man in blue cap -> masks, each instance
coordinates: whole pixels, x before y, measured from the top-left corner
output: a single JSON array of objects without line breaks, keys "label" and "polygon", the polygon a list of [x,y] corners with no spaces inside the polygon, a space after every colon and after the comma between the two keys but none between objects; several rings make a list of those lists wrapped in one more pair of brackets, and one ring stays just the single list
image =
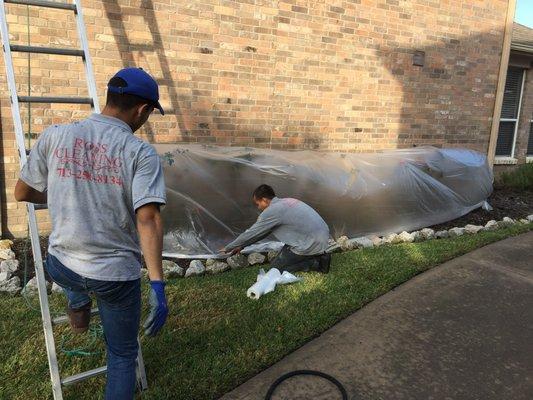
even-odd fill
[{"label": "man in blue cap", "polygon": [[163,114],[156,81],[140,68],[127,68],[120,71],[109,81],[106,105],[101,114],[94,114],[83,121],[49,127],[42,133],[32,149],[15,188],[16,200],[37,203],[47,203],[52,224],[46,267],[48,275],[63,288],[68,298],[67,312],[73,331],[79,333],[87,331],[89,324],[92,293],[96,298],[104,332],[107,350],[107,379],[105,399],[133,399],[136,379],[135,364],[138,351],[138,336],[141,302],[141,249],[144,256],[151,285],[150,301],[151,311],[144,325],[146,335],[154,336],[166,321],[168,310],[164,289],[162,266],[162,225],[159,209],[167,200],[160,158],[152,146],[133,135],[148,119],[155,107]]}]

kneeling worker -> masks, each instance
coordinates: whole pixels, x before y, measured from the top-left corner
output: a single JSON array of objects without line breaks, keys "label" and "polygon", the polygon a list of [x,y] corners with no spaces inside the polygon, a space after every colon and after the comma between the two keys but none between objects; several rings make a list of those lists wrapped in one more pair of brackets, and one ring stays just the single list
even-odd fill
[{"label": "kneeling worker", "polygon": [[308,205],[299,200],[291,198],[277,198],[272,187],[263,184],[253,191],[253,201],[261,213],[257,220],[257,222],[224,248],[224,251],[233,254],[240,252],[242,248],[252,244],[271,234],[285,244],[280,253],[271,263],[271,266],[277,268],[281,271],[316,271],[324,273],[329,272],[331,255],[325,253],[330,235],[328,226],[318,213]]}]

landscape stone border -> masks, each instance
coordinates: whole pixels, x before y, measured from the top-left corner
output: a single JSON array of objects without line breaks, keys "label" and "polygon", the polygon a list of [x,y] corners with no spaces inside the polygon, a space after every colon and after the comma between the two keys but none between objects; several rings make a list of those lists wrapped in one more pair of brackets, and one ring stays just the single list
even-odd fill
[{"label": "landscape stone border", "polygon": [[[447,230],[435,231],[429,228],[425,228],[418,231],[410,232],[391,233],[383,236],[366,236],[354,238],[344,236],[330,242],[329,253],[377,247],[391,244],[421,242],[422,241],[476,234],[483,231],[490,231],[518,224],[528,224],[533,223],[533,213],[524,218],[516,220],[505,216],[501,221],[490,220],[483,226],[469,224],[463,227],[454,227]],[[187,269],[170,260],[163,260],[163,271],[165,279],[199,276],[206,274],[218,274],[229,270],[245,268],[251,265],[259,265],[270,262],[278,253],[270,250],[267,254],[257,253],[252,253],[248,255],[239,254],[229,257],[224,261],[216,259],[198,260],[191,260]],[[23,294],[37,294],[35,277],[28,281],[24,290],[19,277],[14,274],[21,268],[19,261],[15,259],[15,254],[11,248],[13,241],[5,239],[0,241],[0,293],[5,293],[11,295]],[[48,292],[58,292],[63,291],[57,284],[47,285]],[[142,268],[142,277],[148,279],[147,269]]]}]

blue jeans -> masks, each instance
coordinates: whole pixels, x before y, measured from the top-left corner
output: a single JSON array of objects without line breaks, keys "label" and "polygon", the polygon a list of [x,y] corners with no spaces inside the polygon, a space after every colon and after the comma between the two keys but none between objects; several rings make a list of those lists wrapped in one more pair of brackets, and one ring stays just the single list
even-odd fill
[{"label": "blue jeans", "polygon": [[291,273],[301,271],[307,272],[317,270],[319,267],[319,260],[322,255],[316,255],[306,256],[297,254],[291,251],[289,246],[285,245],[284,246],[278,255],[271,261],[270,265],[272,268],[276,268],[280,270],[280,272],[287,271]]},{"label": "blue jeans", "polygon": [[82,277],[65,266],[56,258],[49,254],[46,260],[46,270],[53,281],[63,288],[66,294],[70,308],[79,308],[90,303],[89,292],[96,296],[105,338],[107,353],[107,380],[105,394],[105,400],[129,400],[134,398],[136,379],[135,367],[138,350],[138,334],[140,319],[141,294],[140,279],[122,282],[112,281],[102,281]]}]

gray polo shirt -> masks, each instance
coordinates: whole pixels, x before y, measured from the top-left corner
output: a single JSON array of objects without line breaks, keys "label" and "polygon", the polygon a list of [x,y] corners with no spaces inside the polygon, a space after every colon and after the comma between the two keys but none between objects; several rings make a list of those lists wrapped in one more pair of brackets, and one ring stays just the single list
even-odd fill
[{"label": "gray polo shirt", "polygon": [[289,246],[294,253],[301,255],[315,255],[324,253],[328,247],[329,233],[329,229],[327,225],[320,215],[311,207],[305,203],[299,200],[291,198],[280,198],[274,197],[270,204],[259,216],[256,223],[244,232],[232,242],[226,246],[227,251],[239,247],[244,247],[260,240],[271,234],[281,242]]},{"label": "gray polo shirt", "polygon": [[65,125],[55,125],[45,130],[36,142],[20,175],[20,179],[38,191],[47,191],[48,207],[52,225],[48,251],[67,267],[82,276],[103,281],[121,281],[134,280],[140,278],[141,254],[136,225],[135,210],[148,203],[166,204],[166,194],[161,161],[153,146],[134,136],[130,127],[121,120],[99,114],[94,114],[85,120]]}]

